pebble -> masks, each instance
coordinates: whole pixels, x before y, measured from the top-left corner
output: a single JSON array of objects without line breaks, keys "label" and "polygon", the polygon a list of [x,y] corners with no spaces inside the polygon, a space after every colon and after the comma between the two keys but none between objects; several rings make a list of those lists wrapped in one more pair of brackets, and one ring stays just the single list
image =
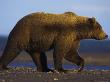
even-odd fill
[{"label": "pebble", "polygon": [[54,78],[54,80],[58,80],[58,78]]}]

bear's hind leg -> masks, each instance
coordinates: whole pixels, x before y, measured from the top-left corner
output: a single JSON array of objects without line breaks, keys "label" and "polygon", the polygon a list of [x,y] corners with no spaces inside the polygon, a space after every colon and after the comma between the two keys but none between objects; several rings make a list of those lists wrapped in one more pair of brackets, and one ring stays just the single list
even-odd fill
[{"label": "bear's hind leg", "polygon": [[1,55],[0,62],[0,70],[8,69],[7,66],[7,65],[17,57],[19,53],[20,52],[18,48],[13,48],[15,49],[9,48],[5,48],[5,49],[2,56]]},{"label": "bear's hind leg", "polygon": [[41,62],[40,53],[40,52],[33,51],[35,52],[31,51],[29,53],[33,60],[33,61],[37,67],[37,69],[39,72],[43,72],[43,67]]},{"label": "bear's hind leg", "polygon": [[69,61],[70,62],[74,63],[79,66],[80,66],[79,70],[77,71],[79,72],[83,70],[84,66],[84,59],[79,56],[78,52],[72,50],[65,55],[65,59]]},{"label": "bear's hind leg", "polygon": [[[45,52],[41,52],[40,57],[41,59],[41,63],[43,68],[43,72],[49,72],[49,71],[53,72],[53,70],[48,68],[47,60],[47,56],[46,56]],[[37,60],[37,59],[36,58],[36,60]]]}]

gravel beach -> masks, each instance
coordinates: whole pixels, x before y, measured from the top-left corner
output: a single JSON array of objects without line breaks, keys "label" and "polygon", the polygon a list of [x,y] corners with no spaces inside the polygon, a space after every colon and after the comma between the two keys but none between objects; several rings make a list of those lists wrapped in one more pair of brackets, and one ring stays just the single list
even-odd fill
[{"label": "gravel beach", "polygon": [[2,71],[0,71],[0,82],[110,82],[110,70],[85,70],[79,73],[75,71],[70,73],[55,73],[49,72],[47,73],[37,72],[36,69],[29,68],[25,67],[18,67],[16,68],[12,68],[8,70]]}]

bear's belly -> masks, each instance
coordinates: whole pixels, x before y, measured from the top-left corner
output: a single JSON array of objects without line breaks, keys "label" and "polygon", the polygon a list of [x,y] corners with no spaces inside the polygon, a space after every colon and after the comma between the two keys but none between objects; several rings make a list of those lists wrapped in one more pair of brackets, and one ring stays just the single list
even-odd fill
[{"label": "bear's belly", "polygon": [[54,40],[57,35],[57,32],[51,31],[48,32],[48,30],[45,30],[41,29],[40,31],[38,30],[32,34],[30,40],[31,40],[30,44],[32,49],[36,49],[42,51],[48,51],[51,47],[52,49],[53,43],[54,45]]},{"label": "bear's belly", "polygon": [[43,42],[45,41],[39,41],[41,42],[37,42],[34,44],[36,49],[40,50],[41,51],[48,51],[51,47],[52,49],[52,45],[54,43],[49,41]]},{"label": "bear's belly", "polygon": [[47,51],[53,48],[53,41],[55,41],[51,38],[52,39],[48,38],[42,38],[44,39],[34,40],[32,41],[30,45],[30,48],[34,50],[43,51]]}]

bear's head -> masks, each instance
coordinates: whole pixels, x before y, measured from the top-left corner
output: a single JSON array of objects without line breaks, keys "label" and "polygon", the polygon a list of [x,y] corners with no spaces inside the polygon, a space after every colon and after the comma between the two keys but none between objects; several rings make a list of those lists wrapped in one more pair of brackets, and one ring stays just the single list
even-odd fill
[{"label": "bear's head", "polygon": [[103,30],[101,26],[96,20],[95,18],[91,18],[79,16],[75,16],[74,19],[76,23],[75,28],[77,34],[77,38],[80,39],[92,39],[101,40],[109,38],[108,37],[108,36]]},{"label": "bear's head", "polygon": [[98,23],[94,17],[92,18],[88,18],[87,20],[89,25],[90,31],[90,36],[92,39],[101,40],[109,38],[108,37],[108,35],[103,31],[102,26]]}]

